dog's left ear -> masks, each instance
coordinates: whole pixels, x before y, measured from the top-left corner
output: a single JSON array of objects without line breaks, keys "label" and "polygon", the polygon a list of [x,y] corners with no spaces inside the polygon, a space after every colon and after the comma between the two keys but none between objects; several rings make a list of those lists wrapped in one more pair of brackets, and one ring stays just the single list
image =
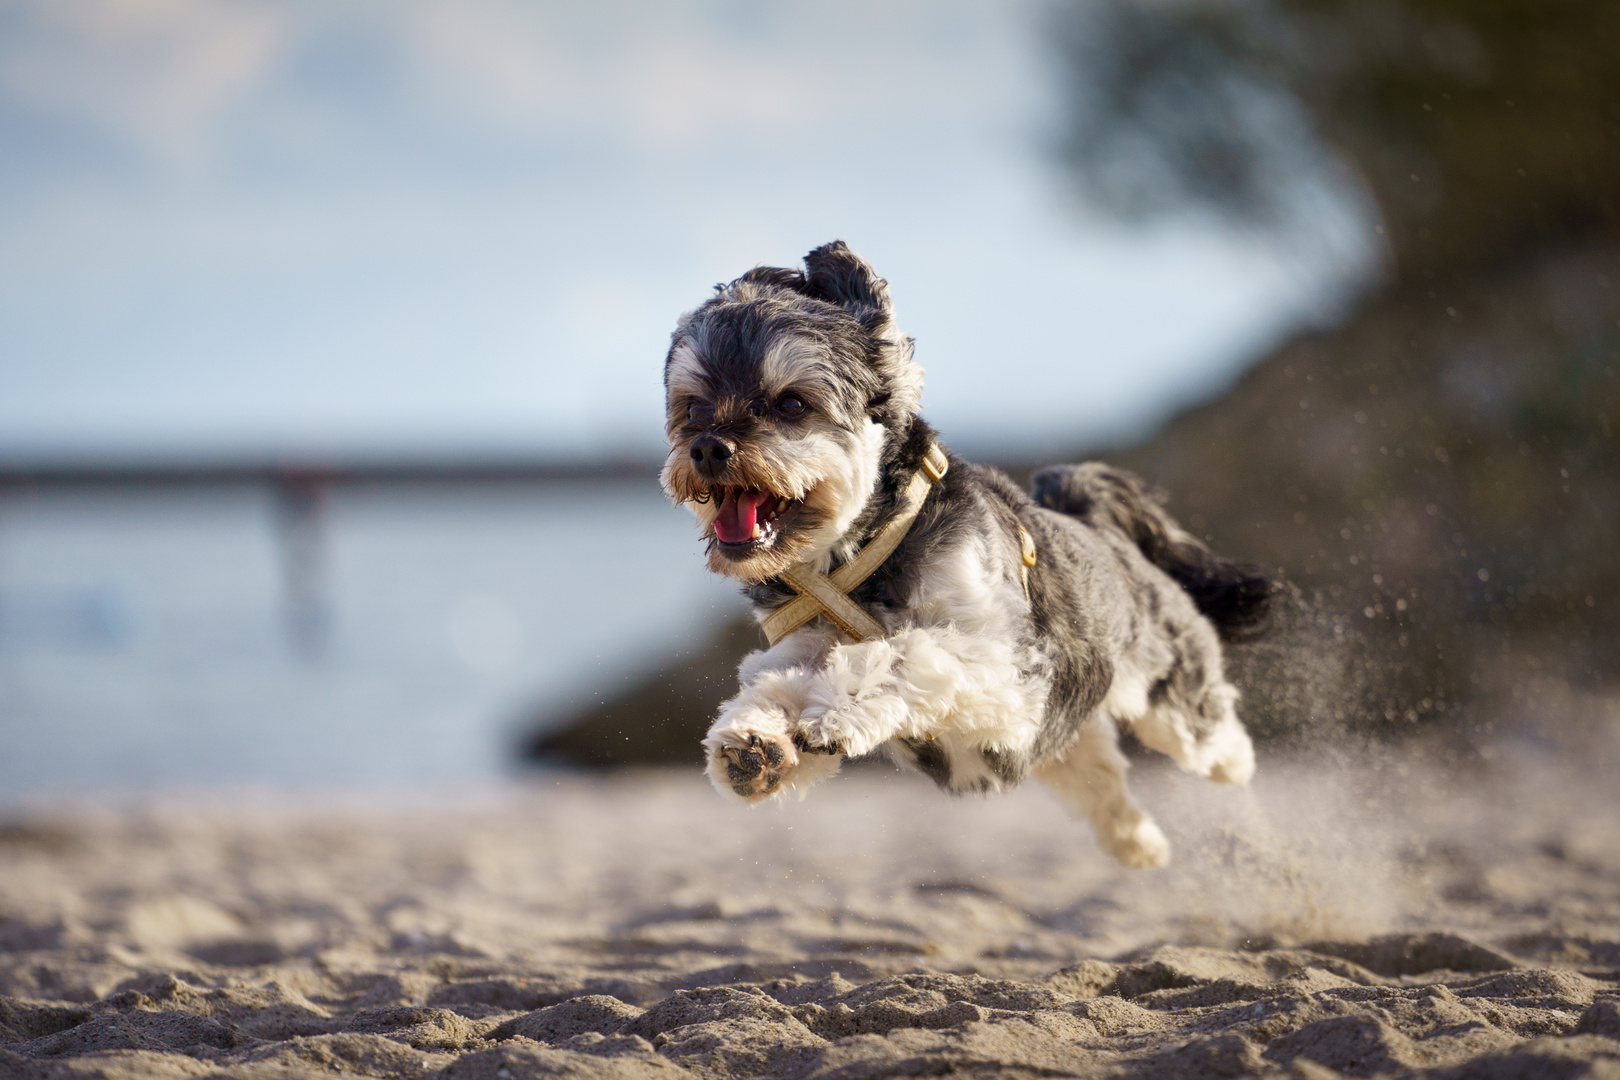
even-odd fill
[{"label": "dog's left ear", "polygon": [[887,337],[894,318],[886,280],[880,278],[868,262],[852,251],[844,241],[836,240],[812,250],[805,258],[808,293],[843,307],[856,316],[867,330],[880,337]]},{"label": "dog's left ear", "polygon": [[842,240],[836,240],[812,250],[805,258],[807,293],[845,308],[881,343],[874,365],[883,383],[883,393],[868,410],[881,420],[913,416],[920,408],[924,372],[913,360],[914,341],[896,327],[887,282]]}]

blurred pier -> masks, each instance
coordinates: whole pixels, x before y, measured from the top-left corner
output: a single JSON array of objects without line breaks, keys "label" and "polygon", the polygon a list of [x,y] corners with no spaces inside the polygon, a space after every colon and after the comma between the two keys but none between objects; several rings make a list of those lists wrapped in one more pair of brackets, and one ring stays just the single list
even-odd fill
[{"label": "blurred pier", "polygon": [[659,463],[652,459],[561,461],[512,459],[399,459],[356,461],[253,461],[177,462],[143,461],[58,463],[0,465],[0,512],[6,498],[51,490],[147,492],[217,488],[255,488],[264,490],[271,500],[280,567],[281,619],[286,647],[301,660],[318,661],[327,653],[332,633],[333,611],[329,520],[333,489],[341,487],[537,487],[630,481],[656,484]]},{"label": "blurred pier", "polygon": [[0,464],[0,495],[20,489],[58,487],[163,488],[257,484],[269,486],[322,487],[338,484],[457,484],[586,482],[596,480],[656,480],[660,461],[650,457],[572,461],[516,458],[458,459],[403,458],[344,461],[255,461],[185,462],[139,461]]}]

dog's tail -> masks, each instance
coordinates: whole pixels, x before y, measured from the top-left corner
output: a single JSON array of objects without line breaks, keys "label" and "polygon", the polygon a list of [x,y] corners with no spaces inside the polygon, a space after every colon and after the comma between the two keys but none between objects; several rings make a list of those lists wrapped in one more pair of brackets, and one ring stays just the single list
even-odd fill
[{"label": "dog's tail", "polygon": [[1080,519],[1095,527],[1112,526],[1124,532],[1148,559],[1176,581],[1227,641],[1253,638],[1268,629],[1272,596],[1278,590],[1275,580],[1258,567],[1219,557],[1197,538],[1183,530],[1162,507],[1163,498],[1132,473],[1094,461],[1082,464],[1049,466],[1037,472],[1031,482],[1033,499],[1045,507]]}]

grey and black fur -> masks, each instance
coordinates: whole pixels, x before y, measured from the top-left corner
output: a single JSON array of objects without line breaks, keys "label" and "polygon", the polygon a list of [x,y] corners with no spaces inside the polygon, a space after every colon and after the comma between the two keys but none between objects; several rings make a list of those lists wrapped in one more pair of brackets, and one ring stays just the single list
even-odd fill
[{"label": "grey and black fur", "polygon": [[[1263,574],[1220,558],[1177,526],[1136,476],[1098,463],[1052,466],[1034,476],[1032,498],[999,472],[951,457],[947,477],[933,486],[904,541],[852,595],[889,633],[882,639],[851,644],[819,617],[743,663],[739,695],[727,702],[704,743],[711,777],[720,791],[758,802],[832,774],[843,758],[880,751],[954,792],[1002,791],[1032,775],[1093,823],[1102,846],[1129,866],[1159,865],[1169,856],[1163,833],[1129,796],[1117,735],[1120,724],[1191,772],[1225,783],[1245,783],[1255,768],[1251,743],[1233,708],[1238,695],[1223,676],[1221,637],[1243,637],[1263,628],[1273,585]],[[811,251],[804,271],[759,267],[732,282],[679,322],[665,366],[670,452],[662,478],[671,498],[691,506],[710,541],[710,568],[742,581],[760,619],[796,595],[777,575],[800,561],[827,572],[846,561],[901,508],[901,496],[937,435],[919,416],[922,372],[912,359],[913,342],[896,330],[886,283],[841,241]],[[1025,596],[1018,527],[1032,535],[1039,553]]]}]

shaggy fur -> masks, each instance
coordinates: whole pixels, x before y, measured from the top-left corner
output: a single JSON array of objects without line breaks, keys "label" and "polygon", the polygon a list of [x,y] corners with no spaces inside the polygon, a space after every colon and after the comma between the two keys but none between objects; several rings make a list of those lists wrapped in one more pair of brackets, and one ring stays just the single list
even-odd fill
[{"label": "shaggy fur", "polygon": [[[909,533],[886,562],[851,594],[889,633],[881,639],[849,643],[822,617],[742,662],[740,692],[726,703],[704,742],[710,777],[721,791],[753,803],[805,787],[835,772],[843,758],[882,752],[954,793],[1003,791],[1032,775],[1092,822],[1102,846],[1128,866],[1160,866],[1169,856],[1165,836],[1128,793],[1120,726],[1193,773],[1224,783],[1245,783],[1255,769],[1251,743],[1233,708],[1238,694],[1223,676],[1220,637],[1253,634],[1263,627],[1272,585],[1264,575],[1218,557],[1175,524],[1136,476],[1098,463],[1052,466],[1036,474],[1028,496],[1001,473],[951,457],[949,474],[931,489]],[[935,434],[919,415],[923,373],[894,321],[886,283],[841,241],[811,251],[804,271],[760,266],[727,285],[677,324],[665,368],[669,454],[661,479],[671,499],[692,507],[710,543],[710,569],[742,581],[760,619],[795,595],[777,575],[800,561],[826,573],[848,559],[894,515]],[[1032,534],[1039,554],[1025,597],[1018,526]]]}]

